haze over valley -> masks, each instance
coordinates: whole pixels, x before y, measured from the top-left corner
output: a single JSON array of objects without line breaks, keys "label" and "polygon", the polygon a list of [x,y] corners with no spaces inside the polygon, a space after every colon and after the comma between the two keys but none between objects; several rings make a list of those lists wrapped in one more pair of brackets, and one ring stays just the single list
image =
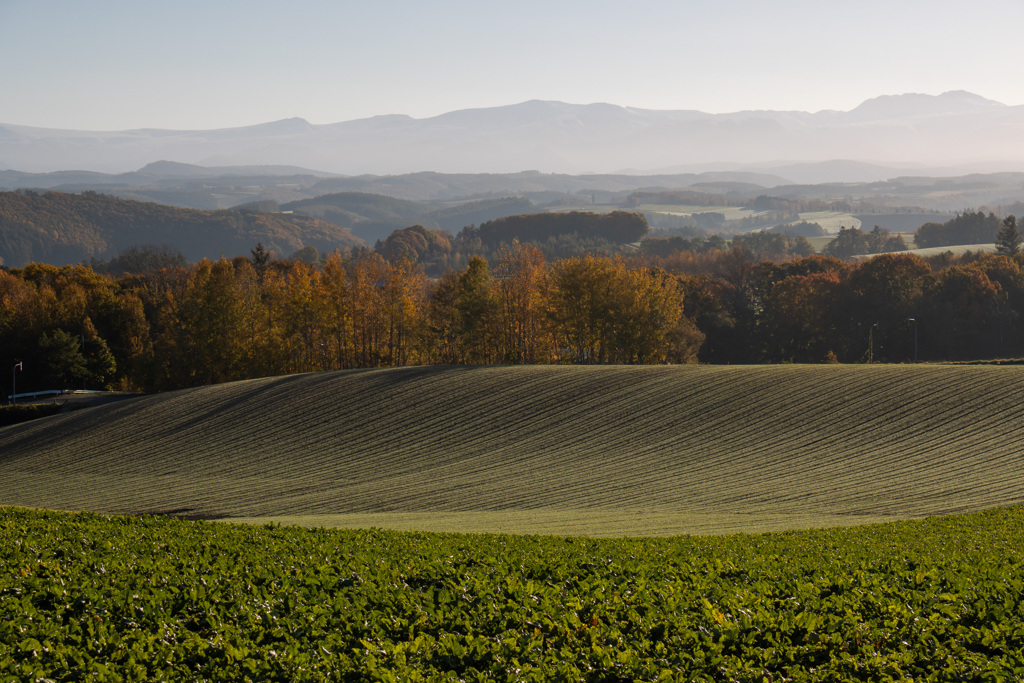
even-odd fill
[{"label": "haze over valley", "polygon": [[692,110],[656,110],[606,104],[580,104],[535,100],[512,105],[459,110],[423,119],[391,114],[318,126],[298,117],[245,127],[204,130],[141,129],[112,132],[52,129],[0,122],[0,168],[35,173],[76,170],[117,174],[130,172],[160,160],[205,166],[294,166],[334,175],[390,175],[428,171],[447,173],[510,173],[532,169],[547,173],[580,174],[655,174],[741,171],[775,174],[793,183],[871,182],[903,175],[945,175],[1012,170],[1024,166],[1024,106],[1009,106],[966,91],[952,91],[937,95],[907,94],[877,96],[848,111],[743,111],[718,115]]}]

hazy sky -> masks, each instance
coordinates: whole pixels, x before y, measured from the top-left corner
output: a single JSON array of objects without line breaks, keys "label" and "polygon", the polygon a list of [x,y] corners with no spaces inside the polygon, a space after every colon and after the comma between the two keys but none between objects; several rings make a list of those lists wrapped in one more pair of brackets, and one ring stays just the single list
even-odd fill
[{"label": "hazy sky", "polygon": [[487,0],[277,0],[91,0],[0,0],[0,122],[58,128],[113,130],[147,127],[189,129],[230,127],[297,117],[324,124],[395,112],[422,118],[458,109],[495,106],[537,99],[582,103],[601,102],[653,109],[695,109],[716,113],[753,109],[805,110],[850,109],[872,96],[913,92],[933,94],[961,89],[1009,104],[1024,104],[1024,48],[1018,36],[1024,23],[1022,0],[807,0],[523,0],[498,3]]}]

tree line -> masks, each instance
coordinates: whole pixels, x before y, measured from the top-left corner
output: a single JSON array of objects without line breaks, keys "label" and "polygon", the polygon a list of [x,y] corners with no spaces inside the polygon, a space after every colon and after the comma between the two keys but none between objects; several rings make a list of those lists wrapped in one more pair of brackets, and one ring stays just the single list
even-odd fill
[{"label": "tree line", "polygon": [[80,387],[164,390],[254,377],[336,369],[431,364],[563,363],[657,363],[894,362],[1021,357],[1024,353],[1024,258],[1019,254],[982,254],[926,260],[908,253],[883,254],[859,264],[821,256],[802,256],[778,262],[763,259],[740,243],[700,251],[638,252],[633,257],[586,255],[548,261],[536,246],[516,243],[501,247],[491,263],[478,255],[434,279],[397,247],[390,259],[368,249],[332,254],[320,263],[274,259],[260,246],[251,255],[184,266],[170,263],[142,273],[102,274],[87,266],[34,265],[0,271],[0,350],[6,371],[22,361],[18,390]]},{"label": "tree line", "polygon": [[465,267],[431,280],[413,260],[403,257],[388,260],[375,252],[333,253],[320,266],[296,260],[274,260],[260,245],[250,256],[120,276],[101,275],[87,266],[52,266],[39,263],[0,272],[0,342],[6,366],[23,363],[18,389],[101,387],[163,390],[264,376],[337,369],[432,364],[554,363],[654,363],[695,361],[703,337],[684,312],[681,281],[660,270],[627,264],[624,260],[590,255],[548,263],[536,247],[516,244],[503,248],[493,270],[485,259],[473,256]]},{"label": "tree line", "polygon": [[976,254],[960,257],[941,256],[929,261],[908,253],[882,254],[857,264],[830,257],[812,256],[779,263],[751,260],[735,249],[678,264],[695,274],[687,284],[686,308],[706,338],[700,353],[701,361],[724,363],[824,362],[895,362],[1019,358],[1024,352],[1024,270],[1021,255]]}]

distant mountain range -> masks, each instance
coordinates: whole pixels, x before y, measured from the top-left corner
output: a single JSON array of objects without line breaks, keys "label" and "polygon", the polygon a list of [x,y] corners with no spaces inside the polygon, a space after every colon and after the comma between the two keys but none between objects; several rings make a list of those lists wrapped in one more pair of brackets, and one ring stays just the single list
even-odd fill
[{"label": "distant mountain range", "polygon": [[74,170],[121,174],[159,160],[216,167],[264,166],[267,174],[311,173],[300,169],[321,169],[321,175],[398,174],[425,171],[449,173],[508,173],[534,169],[549,173],[697,173],[705,171],[748,171],[777,175],[792,183],[867,182],[903,175],[949,175],[1024,169],[1024,106],[1008,106],[961,90],[936,96],[912,94],[872,98],[851,111],[791,112],[759,111],[713,114],[694,111],[658,111],[603,104],[579,105],[548,101],[531,101],[509,106],[457,111],[422,120],[396,114],[318,126],[297,118],[241,128],[199,131],[139,130],[112,132],[89,132],[38,128],[0,123],[0,168],[37,173]]}]

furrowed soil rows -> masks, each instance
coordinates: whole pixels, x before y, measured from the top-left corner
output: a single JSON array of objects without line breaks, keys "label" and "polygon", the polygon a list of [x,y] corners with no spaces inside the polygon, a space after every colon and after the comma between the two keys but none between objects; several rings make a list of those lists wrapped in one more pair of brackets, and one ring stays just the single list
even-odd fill
[{"label": "furrowed soil rows", "polygon": [[596,367],[440,367],[355,371],[261,379],[157,395],[0,428],[0,504],[108,512],[184,514],[214,518],[282,517],[339,521],[407,516],[491,520],[534,514],[544,529],[561,514],[567,533],[601,533],[601,522],[581,523],[588,515],[621,532],[625,520],[637,519],[636,533],[682,533],[711,519],[729,520],[727,530],[760,528],[766,519],[784,527],[787,516],[798,527],[817,517],[829,525],[845,520],[915,517],[1024,503],[1024,434],[1019,429],[1024,368],[1009,366],[904,366]]}]

